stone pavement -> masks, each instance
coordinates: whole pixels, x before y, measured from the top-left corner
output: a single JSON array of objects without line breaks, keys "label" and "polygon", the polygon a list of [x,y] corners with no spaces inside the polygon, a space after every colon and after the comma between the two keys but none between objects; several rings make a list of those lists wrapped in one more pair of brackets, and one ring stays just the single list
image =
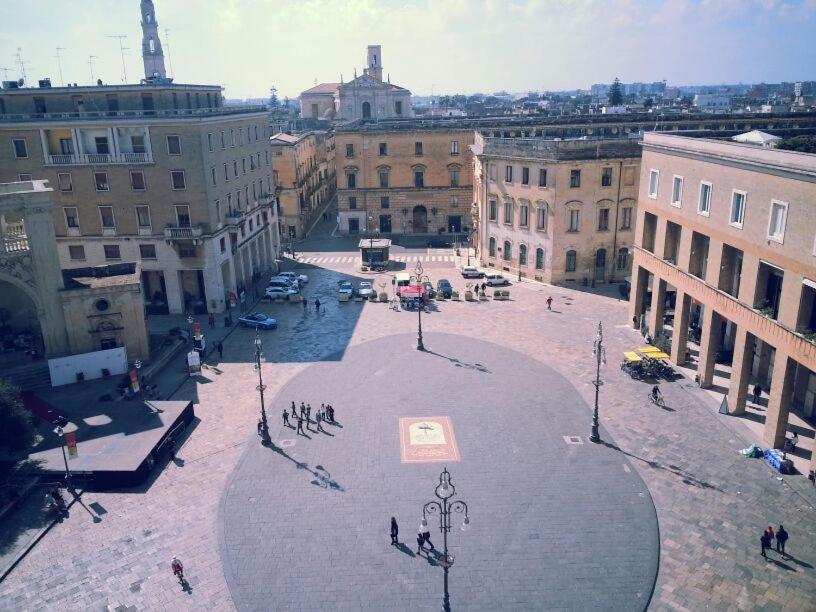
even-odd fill
[{"label": "stone pavement", "polygon": [[[422,320],[429,339],[439,332],[473,337],[527,354],[569,379],[588,405],[595,391],[587,382],[594,372],[591,345],[599,317],[605,324],[608,357],[601,397],[601,419],[614,445],[647,484],[656,508],[660,530],[660,570],[650,608],[656,610],[734,609],[803,610],[811,608],[816,590],[816,519],[816,492],[802,476],[782,479],[759,460],[743,459],[736,451],[758,440],[736,419],[717,413],[717,403],[686,379],[662,386],[671,410],[660,410],[647,402],[648,385],[630,380],[616,367],[622,351],[640,343],[638,335],[627,327],[626,303],[586,291],[526,284],[511,287],[511,302],[442,303]],[[85,494],[82,501],[104,508],[101,522],[93,523],[88,512],[72,511],[70,518],[53,528],[0,586],[0,609],[97,609],[133,606],[140,610],[187,609],[234,609],[218,548],[219,500],[247,445],[258,443],[254,431],[258,413],[257,378],[251,367],[253,331],[237,329],[225,341],[225,359],[197,382],[185,383],[176,397],[195,394],[199,421],[179,447],[180,463],[159,466],[153,480],[137,490]],[[269,399],[314,360],[333,359],[363,342],[397,334],[415,334],[416,314],[389,310],[385,304],[339,304],[329,298],[325,315],[298,314],[289,303],[263,306],[282,321],[280,329],[263,334],[267,362],[263,371]],[[792,559],[760,558],[757,538],[766,525],[784,523],[791,535],[788,548]],[[192,592],[183,592],[170,574],[169,558],[177,553],[186,564]],[[463,485],[462,498],[471,501],[505,486],[500,481]],[[409,495],[431,495],[425,478]],[[264,518],[274,524],[286,519],[270,508]],[[338,272],[310,270],[309,275],[329,274],[324,291]],[[371,532],[385,535],[386,526],[370,521]],[[548,313],[543,303],[548,294],[555,299],[554,310]],[[450,279],[459,284],[452,269],[439,268]],[[454,565],[451,586],[463,578]],[[577,434],[588,436],[590,415],[587,410],[585,431]],[[372,460],[363,448],[356,460]],[[305,576],[303,587],[321,577]],[[365,594],[367,585],[361,576],[358,589]],[[407,505],[406,518],[414,507],[403,493]],[[366,378],[356,380],[363,394]],[[331,465],[332,474],[348,468]],[[402,530],[415,528],[408,519]]]}]

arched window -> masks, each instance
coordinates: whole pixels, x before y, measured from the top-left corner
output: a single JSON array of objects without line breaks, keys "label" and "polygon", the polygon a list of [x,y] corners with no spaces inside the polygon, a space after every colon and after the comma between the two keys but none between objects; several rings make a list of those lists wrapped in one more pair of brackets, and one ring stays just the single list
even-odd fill
[{"label": "arched window", "polygon": [[496,255],[496,240],[494,237],[490,237],[489,242],[489,256],[491,257],[495,257]]},{"label": "arched window", "polygon": [[540,202],[537,207],[536,214],[536,229],[543,232],[547,231],[548,212],[548,208],[546,203]]},{"label": "arched window", "polygon": [[527,246],[522,243],[519,247],[519,265],[527,265]]},{"label": "arched window", "polygon": [[566,254],[566,261],[565,272],[575,272],[576,268],[576,264],[577,254],[575,250],[569,250]]},{"label": "arched window", "polygon": [[512,254],[511,243],[508,241],[504,241],[503,246],[503,256],[504,260],[508,261],[512,259]]},{"label": "arched window", "polygon": [[541,248],[537,248],[536,252],[535,267],[537,269],[544,269],[544,250]]},{"label": "arched window", "polygon": [[628,265],[628,248],[619,248],[617,256],[617,270],[623,270],[627,269]]}]

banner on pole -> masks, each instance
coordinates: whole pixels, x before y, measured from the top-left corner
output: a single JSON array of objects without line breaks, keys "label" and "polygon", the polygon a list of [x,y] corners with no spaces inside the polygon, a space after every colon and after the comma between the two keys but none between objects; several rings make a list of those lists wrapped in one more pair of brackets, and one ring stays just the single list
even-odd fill
[{"label": "banner on pole", "polygon": [[68,455],[72,458],[78,456],[78,449],[76,439],[76,432],[66,432],[65,435],[66,445],[68,449]]}]

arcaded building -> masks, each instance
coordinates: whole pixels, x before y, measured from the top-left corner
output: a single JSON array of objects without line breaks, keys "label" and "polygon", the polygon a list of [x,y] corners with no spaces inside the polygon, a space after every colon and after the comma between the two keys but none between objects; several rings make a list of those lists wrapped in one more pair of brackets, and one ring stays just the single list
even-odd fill
[{"label": "arcaded building", "polygon": [[789,412],[794,411],[811,423],[816,415],[816,204],[816,155],[763,148],[731,142],[689,138],[654,133],[644,137],[635,242],[630,313],[636,325],[646,325],[652,335],[662,335],[673,311],[670,354],[674,363],[683,364],[692,353],[687,351],[690,338],[700,343],[696,374],[702,387],[711,387],[716,362],[732,363],[726,396],[730,414],[744,414],[749,386],[759,383],[769,394],[763,437],[764,443],[781,449],[787,432]]}]

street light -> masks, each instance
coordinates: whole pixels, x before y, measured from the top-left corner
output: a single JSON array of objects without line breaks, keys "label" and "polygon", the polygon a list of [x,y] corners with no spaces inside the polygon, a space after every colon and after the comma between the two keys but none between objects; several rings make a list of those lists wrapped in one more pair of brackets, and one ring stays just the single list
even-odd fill
[{"label": "street light", "polygon": [[61,444],[61,448],[63,456],[65,466],[66,476],[66,488],[73,493],[72,480],[71,474],[67,459],[67,455],[65,450],[64,439],[64,430],[60,425],[53,430],[60,438]]},{"label": "street light", "polygon": [[270,438],[266,412],[265,413],[264,394],[265,386],[262,380],[262,370],[261,366],[262,350],[262,342],[258,331],[256,328],[256,335],[254,340],[255,352],[255,361],[254,370],[258,373],[259,383],[256,388],[259,392],[260,396],[261,418],[261,435],[262,443],[265,447],[271,445],[271,438]]},{"label": "street light", "polygon": [[190,341],[192,342],[193,338],[193,332],[192,325],[194,321],[193,315],[189,314],[188,314],[186,318],[189,328]]},{"label": "street light", "polygon": [[368,217],[368,228],[370,241],[369,256],[369,268],[373,267],[373,230],[372,230],[374,219],[373,215],[369,214]]},{"label": "street light", "polygon": [[426,532],[428,526],[427,515],[439,514],[440,527],[443,537],[443,559],[437,563],[443,566],[444,577],[443,611],[450,612],[450,601],[448,587],[448,576],[449,568],[454,564],[454,557],[448,553],[447,535],[451,528],[451,517],[453,512],[464,513],[464,519],[460,530],[465,531],[469,526],[468,505],[462,500],[449,501],[455,495],[455,488],[446,467],[440,475],[439,483],[435,489],[435,495],[441,501],[430,501],[423,506],[423,516],[420,526],[420,533]]},{"label": "street light", "polygon": [[596,376],[595,380],[591,381],[595,388],[595,397],[594,408],[590,441],[597,444],[601,441],[599,433],[599,420],[598,416],[599,390],[603,383],[600,378],[600,373],[601,363],[606,364],[605,349],[603,345],[603,337],[602,322],[598,323],[598,332],[594,342],[593,350],[593,354],[596,358]]},{"label": "street light", "polygon": [[[421,351],[425,350],[423,339],[421,323],[421,315],[425,301],[423,290],[423,295],[422,304],[420,304],[417,310],[418,314],[418,327],[417,350]],[[430,282],[429,276],[423,274],[424,270],[420,261],[417,261],[413,277],[415,280],[417,286],[422,286],[423,281]]]}]

